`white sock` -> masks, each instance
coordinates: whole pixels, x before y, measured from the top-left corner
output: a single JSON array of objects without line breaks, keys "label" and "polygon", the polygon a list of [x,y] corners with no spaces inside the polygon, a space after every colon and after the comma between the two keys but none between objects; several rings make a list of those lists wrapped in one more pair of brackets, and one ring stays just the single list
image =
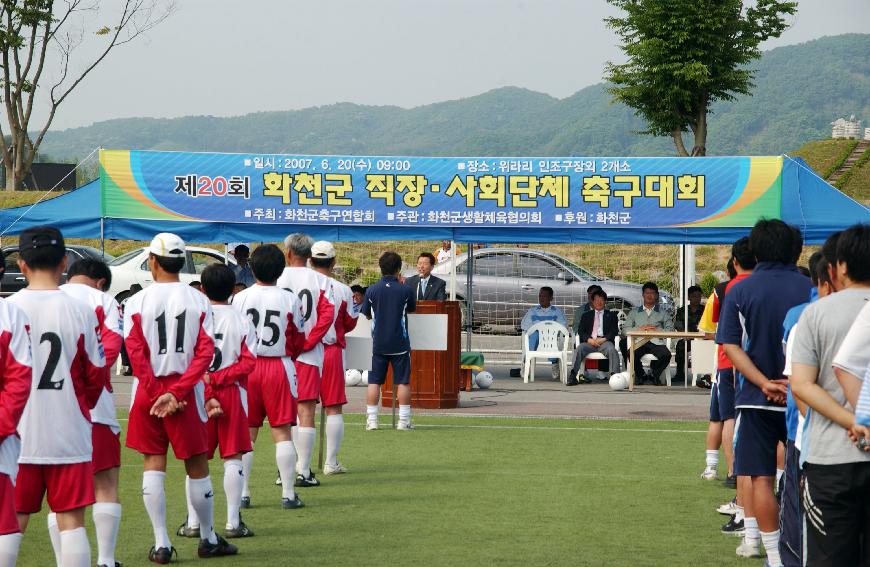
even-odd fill
[{"label": "white sock", "polygon": [[115,566],[115,551],[117,539],[122,513],[122,508],[120,503],[108,503],[98,502],[93,505],[92,514],[95,527],[98,550],[98,557],[97,564],[102,565]]},{"label": "white sock", "polygon": [[63,531],[60,533],[62,562],[63,567],[90,567],[90,547],[85,528],[81,527],[76,529]]},{"label": "white sock", "polygon": [[60,531],[57,523],[56,514],[50,511],[47,516],[47,526],[50,539],[55,556],[57,567],[62,567],[61,548]]},{"label": "white sock", "polygon": [[191,498],[190,477],[186,475],[185,480],[185,488],[187,507],[187,514],[186,525],[190,528],[194,528],[199,526],[199,520],[196,511],[193,506]]},{"label": "white sock", "polygon": [[19,533],[11,533],[0,536],[0,567],[15,567],[18,553],[23,534]]},{"label": "white sock", "polygon": [[337,466],[338,462],[337,456],[344,434],[344,425],[343,414],[335,414],[326,416],[325,434],[326,436],[326,464],[333,466]]},{"label": "white sock", "polygon": [[409,423],[411,418],[411,405],[399,405],[399,422]]},{"label": "white sock", "polygon": [[757,521],[755,517],[744,517],[744,539],[747,544],[758,546],[760,537]]},{"label": "white sock", "polygon": [[189,479],[189,488],[190,498],[194,509],[199,520],[200,528],[200,540],[207,540],[213,544],[217,543],[217,539],[214,530],[214,494],[212,485],[209,475],[201,479]]},{"label": "white sock", "polygon": [[775,491],[775,493],[778,493],[780,488],[780,483],[785,471],[782,469],[777,468],[776,471],[776,478],[774,487]]},{"label": "white sock", "polygon": [[238,529],[242,491],[244,482],[243,465],[241,460],[233,459],[224,461],[224,480],[223,478],[224,489],[227,501],[227,529]]},{"label": "white sock", "polygon": [[293,500],[295,497],[294,485],[295,481],[295,468],[297,457],[294,445],[291,441],[282,441],[275,444],[275,454],[276,462],[282,482],[282,498],[286,498]]},{"label": "white sock", "polygon": [[760,532],[760,536],[767,555],[767,561],[771,567],[783,567],[779,553],[779,545],[780,531],[777,530],[772,532]]},{"label": "white sock", "polygon": [[712,468],[716,469],[718,465],[719,455],[719,450],[706,450],[706,466]]},{"label": "white sock", "polygon": [[367,419],[370,421],[377,421],[378,417],[378,405],[367,405],[366,408]]},{"label": "white sock", "polygon": [[737,510],[737,511],[735,515],[735,522],[738,522],[745,519],[744,512],[744,508],[740,506],[736,506]]},{"label": "white sock", "polygon": [[243,474],[243,480],[242,497],[250,497],[249,482],[254,456],[254,451],[251,451],[242,455]]},{"label": "white sock", "polygon": [[311,473],[310,469],[310,465],[313,448],[316,438],[316,429],[312,427],[298,427],[297,431],[294,435],[295,444],[298,452],[298,458],[297,469],[305,478],[309,477]]},{"label": "white sock", "polygon": [[294,450],[297,456],[295,472],[297,474],[301,473],[299,466],[299,458],[298,458],[300,451],[298,445],[298,426],[294,424],[291,428],[291,441],[294,446]]},{"label": "white sock", "polygon": [[166,498],[164,488],[165,472],[157,471],[144,471],[142,490],[144,504],[153,528],[156,549],[163,548],[172,548],[166,526]]}]

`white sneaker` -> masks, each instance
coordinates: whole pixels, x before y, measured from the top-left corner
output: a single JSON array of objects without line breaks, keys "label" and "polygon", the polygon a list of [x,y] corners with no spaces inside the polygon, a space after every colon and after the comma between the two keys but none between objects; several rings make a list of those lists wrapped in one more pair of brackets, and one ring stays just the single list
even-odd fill
[{"label": "white sneaker", "polygon": [[760,558],[764,556],[763,546],[760,541],[755,545],[748,544],[745,538],[741,540],[741,544],[736,549],[736,555],[745,558]]},{"label": "white sneaker", "polygon": [[716,467],[707,466],[701,476],[701,480],[716,480],[718,476]]},{"label": "white sneaker", "polygon": [[378,423],[377,419],[367,419],[367,422],[365,427],[366,431],[370,431],[379,429],[378,428]]},{"label": "white sneaker", "polygon": [[400,420],[397,425],[397,430],[404,431],[408,431],[413,430],[413,425],[409,422],[411,421],[406,422]]},{"label": "white sneaker", "polygon": [[334,464],[336,465],[325,464],[323,471],[325,476],[333,475],[338,474],[343,474],[348,472],[348,469],[339,463]]},{"label": "white sneaker", "polygon": [[736,503],[736,499],[732,499],[732,500],[726,503],[719,506],[716,511],[720,514],[725,515],[733,515],[737,514],[738,510]]}]

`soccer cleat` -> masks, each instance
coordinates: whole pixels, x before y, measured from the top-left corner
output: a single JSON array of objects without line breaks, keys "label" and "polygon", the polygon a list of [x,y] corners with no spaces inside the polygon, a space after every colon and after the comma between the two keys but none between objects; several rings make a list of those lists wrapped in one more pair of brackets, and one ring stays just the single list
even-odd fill
[{"label": "soccer cleat", "polygon": [[406,422],[400,420],[397,424],[397,430],[402,431],[409,431],[413,430],[413,425],[409,422],[411,421]]},{"label": "soccer cleat", "polygon": [[328,476],[338,474],[343,474],[348,472],[348,469],[339,463],[334,464],[336,465],[325,464],[323,469],[324,475]]},{"label": "soccer cleat", "polygon": [[198,547],[198,556],[201,558],[208,558],[232,555],[235,555],[239,552],[236,546],[227,542],[224,538],[216,534],[217,542],[213,544],[206,540],[201,540]]},{"label": "soccer cleat", "polygon": [[737,513],[738,509],[736,502],[736,497],[727,503],[720,505],[717,509],[717,513],[724,515],[734,515]]},{"label": "soccer cleat", "polygon": [[744,522],[742,518],[738,521],[736,519],[736,515],[731,517],[727,523],[722,527],[721,532],[726,535],[743,536],[745,531]]},{"label": "soccer cleat", "polygon": [[282,505],[283,509],[294,509],[303,508],[305,505],[303,501],[299,498],[298,494],[295,494],[293,499],[286,498],[282,498]]},{"label": "soccer cleat", "polygon": [[735,475],[732,474],[727,476],[723,483],[727,488],[731,488],[736,489],[737,484],[737,480]]},{"label": "soccer cleat", "polygon": [[763,550],[760,541],[755,545],[747,543],[745,537],[736,549],[736,555],[746,558],[758,558],[763,557]]},{"label": "soccer cleat", "polygon": [[310,476],[306,477],[301,474],[297,474],[294,487],[312,487],[319,486],[320,482],[315,478],[313,471],[309,471],[309,475]]},{"label": "soccer cleat", "polygon": [[375,418],[375,420],[371,419],[367,419],[366,425],[365,427],[366,431],[378,430],[378,422]]},{"label": "soccer cleat", "polygon": [[255,535],[253,531],[248,528],[244,522],[240,521],[237,528],[227,528],[224,533],[225,538],[237,538],[252,537]]},{"label": "soccer cleat", "polygon": [[174,547],[167,548],[165,547],[158,548],[152,547],[149,552],[148,557],[149,561],[160,564],[170,564],[173,555],[177,556],[177,553]]},{"label": "soccer cleat", "polygon": [[176,532],[177,535],[181,537],[192,538],[200,538],[200,530],[199,526],[193,527],[189,527],[186,521],[180,525]]},{"label": "soccer cleat", "polygon": [[717,480],[717,471],[715,467],[707,466],[701,476],[701,480]]},{"label": "soccer cleat", "polygon": [[243,509],[250,509],[251,507],[251,500],[250,496],[243,496],[241,499],[240,503],[240,507]]}]

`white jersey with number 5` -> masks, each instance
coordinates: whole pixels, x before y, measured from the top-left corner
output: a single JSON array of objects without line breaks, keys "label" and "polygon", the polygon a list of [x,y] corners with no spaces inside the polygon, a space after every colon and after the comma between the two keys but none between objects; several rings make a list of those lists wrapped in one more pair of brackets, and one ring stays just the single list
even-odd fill
[{"label": "white jersey with number 5", "polygon": [[40,464],[65,464],[91,461],[92,454],[90,408],[94,407],[105,385],[107,371],[95,313],[87,305],[59,290],[35,290],[23,289],[7,300],[18,306],[29,318],[33,357],[33,376],[30,396],[18,427],[22,442],[19,463]]},{"label": "white jersey with number 5", "polygon": [[258,356],[273,357],[293,357],[298,353],[304,335],[301,303],[297,296],[280,287],[256,284],[236,294],[233,298],[232,307],[241,314],[247,317],[255,329],[258,339],[254,354]]},{"label": "white jersey with number 5", "polygon": [[323,364],[323,353],[322,338],[332,325],[335,306],[330,278],[307,267],[286,267],[277,282],[277,286],[291,291],[298,296],[302,304],[302,313],[306,338],[306,344],[303,352],[297,358],[298,362],[321,368]]}]

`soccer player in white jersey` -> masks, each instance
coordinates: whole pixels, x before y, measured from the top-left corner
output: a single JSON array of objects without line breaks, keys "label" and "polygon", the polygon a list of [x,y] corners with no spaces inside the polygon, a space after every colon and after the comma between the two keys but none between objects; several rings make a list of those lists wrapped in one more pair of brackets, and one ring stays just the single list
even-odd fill
[{"label": "soccer player in white jersey", "polygon": [[161,564],[170,563],[174,551],[166,527],[166,499],[164,486],[168,447],[170,443],[177,458],[184,460],[192,502],[200,522],[199,558],[237,554],[238,550],[214,532],[214,500],[207,459],[206,412],[219,412],[219,404],[213,399],[198,402],[195,387],[204,388],[203,377],[211,363],[214,352],[212,310],[205,295],[179,281],[178,275],[186,260],[185,244],[178,236],[170,233],[160,233],[150,242],[148,262],[154,283],[127,300],[124,312],[125,340],[133,371],[139,380],[131,407],[126,445],[144,455],[143,500],[154,531],[155,544],[149,552],[149,560]]},{"label": "soccer player in white jersey", "polygon": [[20,236],[18,264],[29,285],[8,299],[27,314],[33,345],[33,370],[30,395],[18,428],[21,439],[18,479],[15,488],[16,508],[22,532],[26,530],[30,514],[39,512],[45,493],[50,510],[55,512],[60,533],[61,565],[65,567],[90,567],[90,547],[84,527],[85,508],[94,503],[94,478],[92,464],[92,429],[89,412],[97,403],[107,381],[107,371],[96,315],[87,305],[59,290],[60,277],[66,268],[65,245],[60,231],[50,225],[26,229]]},{"label": "soccer player in white jersey", "polygon": [[347,401],[345,390],[344,350],[346,346],[345,334],[356,327],[359,312],[354,308],[353,294],[351,288],[331,277],[336,261],[336,252],[333,245],[326,241],[317,241],[312,247],[311,264],[314,270],[330,278],[335,306],[333,324],[323,338],[324,356],[322,372],[321,401],[326,412],[326,460],[324,464],[324,475],[347,473],[347,469],[338,461],[338,453],[344,434],[344,425],[342,407]]},{"label": "soccer player in white jersey", "polygon": [[[97,567],[116,567],[116,562],[114,557],[122,510],[119,499],[118,484],[121,461],[120,426],[117,420],[109,371],[106,382],[96,407],[91,410],[94,484],[96,502],[92,509],[98,547]],[[68,283],[60,286],[61,290],[89,306],[95,312],[105,353],[106,367],[110,371],[119,355],[123,339],[122,320],[118,303],[105,292],[111,285],[111,271],[103,261],[91,257],[75,261],[67,271]],[[48,516],[49,532],[56,556],[60,557],[59,533],[55,513]]]},{"label": "soccer player in white jersey", "polygon": [[[220,404],[221,414],[211,416],[208,422],[209,459],[213,458],[216,448],[220,446],[220,455],[224,462],[224,489],[227,501],[227,520],[225,538],[251,537],[255,534],[241,521],[240,508],[244,482],[242,456],[252,450],[246,410],[246,392],[248,375],[255,369],[256,333],[248,318],[230,306],[228,300],[233,293],[235,282],[235,274],[227,265],[215,263],[206,267],[200,275],[203,291],[209,299],[213,308],[215,349],[213,361],[209,369],[205,398],[215,398]],[[186,522],[178,530],[177,534],[186,537],[200,537],[199,522],[188,492],[188,514]]]},{"label": "soccer player in white jersey", "polygon": [[278,287],[290,290],[301,299],[304,319],[305,341],[302,352],[295,360],[298,388],[298,402],[299,424],[293,436],[299,457],[295,486],[299,487],[316,486],[320,483],[310,469],[311,457],[316,435],[315,426],[316,404],[320,397],[321,379],[321,369],[323,365],[323,338],[332,325],[335,307],[329,278],[309,268],[307,264],[310,257],[313,241],[307,234],[295,233],[287,237],[284,242],[287,265],[277,283]]},{"label": "soccer player in white jersey", "polygon": [[[17,463],[21,446],[17,431],[17,427],[30,393],[32,377],[31,350],[27,318],[21,310],[7,301],[0,300],[0,567],[14,567],[22,537],[15,509],[15,492],[14,485],[18,467]],[[0,251],[0,276],[6,260]]]},{"label": "soccer player in white jersey", "polygon": [[[291,434],[291,427],[296,423],[297,410],[294,398],[296,391],[296,375],[293,360],[301,351],[305,339],[302,321],[301,303],[295,295],[277,286],[276,282],[284,266],[283,254],[276,245],[263,245],[254,250],[249,260],[256,284],[234,295],[232,307],[250,319],[257,333],[256,365],[248,380],[248,421],[252,443],[256,442],[259,430],[267,417],[275,447],[275,457],[282,483],[282,505],[285,510],[304,507],[295,491],[293,482],[297,457]],[[253,451],[245,454],[243,460],[245,483],[242,496],[242,507],[250,507],[250,494],[248,486],[253,458]]]}]

